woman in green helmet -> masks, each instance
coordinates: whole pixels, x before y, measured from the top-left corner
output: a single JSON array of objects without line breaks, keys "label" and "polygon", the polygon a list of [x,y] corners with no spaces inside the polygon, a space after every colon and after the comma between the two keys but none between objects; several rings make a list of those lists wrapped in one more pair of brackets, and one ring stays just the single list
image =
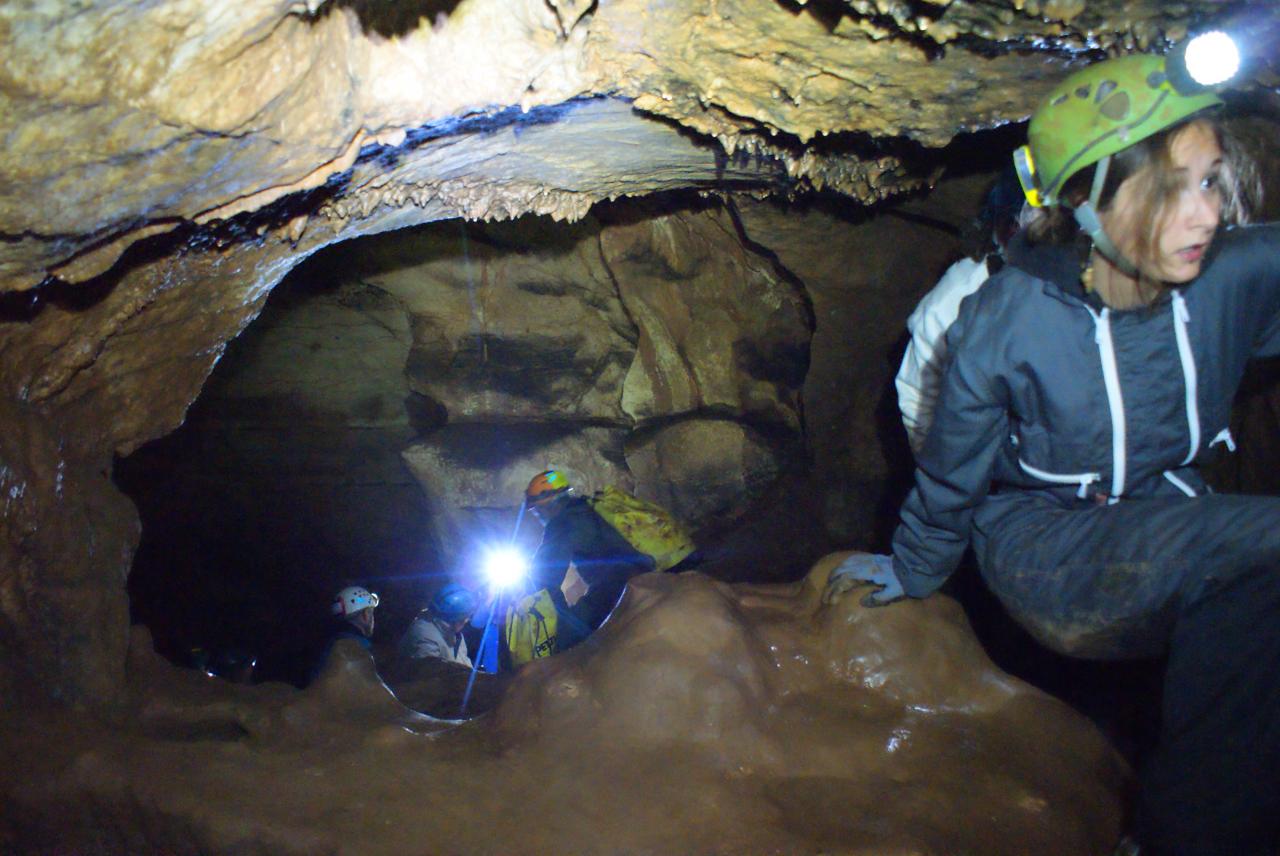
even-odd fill
[{"label": "woman in green helmet", "polygon": [[1067,655],[1113,659],[1167,655],[1160,742],[1143,771],[1136,826],[1145,854],[1274,854],[1280,827],[1280,497],[1213,495],[1197,470],[1197,460],[1216,444],[1234,445],[1227,428],[1234,395],[1250,358],[1280,354],[1280,226],[1245,224],[1251,171],[1216,116],[1217,96],[1178,88],[1161,56],[1130,56],[1099,63],[1064,80],[1032,116],[1028,148],[1016,158],[1031,203],[1045,208],[1040,219],[1011,242],[1006,267],[965,301],[946,339],[950,356],[932,428],[919,452],[916,486],[904,504],[891,556],[855,555],[832,573],[829,596],[862,582],[880,586],[862,602],[877,605],[936,591],[972,544],[984,578],[1010,614],[1045,645]]}]

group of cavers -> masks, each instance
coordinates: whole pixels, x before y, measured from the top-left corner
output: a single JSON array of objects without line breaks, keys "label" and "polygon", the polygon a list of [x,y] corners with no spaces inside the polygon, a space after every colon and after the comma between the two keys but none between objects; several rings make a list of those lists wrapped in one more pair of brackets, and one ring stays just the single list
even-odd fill
[{"label": "group of cavers", "polygon": [[[1159,742],[1140,763],[1137,804],[1119,853],[1274,856],[1280,843],[1280,497],[1214,493],[1199,470],[1205,459],[1235,445],[1228,428],[1234,399],[1249,360],[1280,355],[1280,225],[1248,222],[1262,187],[1215,90],[1187,80],[1191,49],[1164,56],[1144,53],[1106,59],[1075,71],[1051,91],[1029,121],[1028,141],[1013,157],[1018,188],[1007,205],[997,192],[988,208],[996,258],[970,260],[951,270],[911,317],[912,342],[896,384],[916,463],[915,481],[886,554],[854,553],[833,570],[823,599],[833,603],[854,586],[871,586],[862,606],[882,607],[928,597],[940,589],[970,549],[986,587],[1038,643],[1061,654],[1089,659],[1164,658]],[[659,566],[554,470],[531,481],[526,499],[546,528],[532,568],[531,601],[510,611],[510,657],[519,661],[571,647],[600,625],[633,575]],[[485,605],[470,591],[446,586],[411,627],[402,646],[407,655],[469,661],[460,631]],[[360,589],[344,591],[334,607],[356,635],[367,635],[377,597]],[[571,561],[588,587],[572,604],[560,589]],[[538,635],[520,622],[535,612],[556,622]]]},{"label": "group of cavers", "polygon": [[[425,661],[473,669],[478,665],[487,673],[510,672],[528,663],[573,648],[599,627],[619,601],[629,578],[652,571],[684,571],[702,561],[689,530],[665,509],[611,485],[591,495],[579,495],[561,470],[548,470],[535,475],[525,491],[524,508],[544,525],[543,537],[524,577],[514,590],[479,588],[452,581],[440,586],[400,639],[393,674],[446,675],[451,673],[420,668]],[[347,638],[370,650],[379,596],[361,586],[348,586],[337,593],[332,603],[333,627],[321,655],[315,660],[312,679],[319,675],[337,641]],[[481,640],[481,650],[473,654],[466,640],[468,628]],[[571,568],[582,584],[565,585]]]}]

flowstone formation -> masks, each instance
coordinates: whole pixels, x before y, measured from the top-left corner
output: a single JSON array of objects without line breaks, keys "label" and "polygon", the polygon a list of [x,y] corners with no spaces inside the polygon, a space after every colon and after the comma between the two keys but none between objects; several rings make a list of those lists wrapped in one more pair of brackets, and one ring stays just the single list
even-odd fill
[{"label": "flowstone formation", "polygon": [[956,604],[943,596],[868,611],[853,596],[823,606],[819,592],[841,553],[820,561],[805,580],[788,586],[725,585],[696,574],[639,576],[610,620],[584,646],[522,669],[494,713],[463,724],[410,712],[381,684],[368,653],[345,642],[315,685],[300,694],[278,685],[242,687],[176,670],[154,657],[143,631],[130,655],[130,728],[111,732],[53,715],[38,728],[30,719],[4,722],[14,735],[0,759],[23,779],[4,778],[0,844],[6,852],[180,852],[401,854],[406,852],[567,853],[660,852],[882,854],[902,853],[1079,854],[1109,852],[1122,829],[1118,796],[1128,771],[1094,727],[1064,705],[997,670],[982,652]]}]

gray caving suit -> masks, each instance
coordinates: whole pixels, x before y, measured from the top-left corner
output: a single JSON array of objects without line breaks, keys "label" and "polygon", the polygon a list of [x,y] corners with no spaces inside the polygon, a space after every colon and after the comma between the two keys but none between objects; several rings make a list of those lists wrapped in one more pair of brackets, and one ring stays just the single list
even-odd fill
[{"label": "gray caving suit", "polygon": [[1080,287],[1080,255],[1075,248],[1027,244],[1020,236],[1009,249],[1009,265],[965,301],[946,338],[950,358],[932,428],[918,457],[917,477],[893,540],[894,565],[908,595],[924,597],[942,585],[972,541],[985,581],[1015,619],[1046,645],[1065,654],[1112,659],[1168,653],[1160,745],[1144,773],[1138,818],[1145,845],[1152,853],[1272,853],[1280,815],[1280,498],[1210,494],[1194,461],[1216,442],[1233,443],[1226,430],[1234,395],[1249,359],[1280,353],[1280,224],[1220,230],[1198,277],[1148,308],[1112,311]]}]

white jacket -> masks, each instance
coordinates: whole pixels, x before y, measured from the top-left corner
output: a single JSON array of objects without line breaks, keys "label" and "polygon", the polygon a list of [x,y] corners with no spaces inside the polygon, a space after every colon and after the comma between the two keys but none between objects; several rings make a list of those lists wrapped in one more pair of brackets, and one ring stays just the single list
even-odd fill
[{"label": "white jacket", "polygon": [[922,299],[908,319],[907,326],[912,336],[895,380],[899,405],[912,450],[918,453],[929,430],[946,360],[945,333],[957,317],[962,300],[977,290],[989,276],[987,262],[964,258],[950,266],[932,290]]},{"label": "white jacket", "polygon": [[400,641],[399,652],[401,656],[412,659],[435,658],[458,663],[468,668],[472,667],[466,642],[461,633],[457,634],[457,641],[456,645],[447,641],[446,637],[447,625],[443,626],[437,620],[419,616],[414,620]]}]

